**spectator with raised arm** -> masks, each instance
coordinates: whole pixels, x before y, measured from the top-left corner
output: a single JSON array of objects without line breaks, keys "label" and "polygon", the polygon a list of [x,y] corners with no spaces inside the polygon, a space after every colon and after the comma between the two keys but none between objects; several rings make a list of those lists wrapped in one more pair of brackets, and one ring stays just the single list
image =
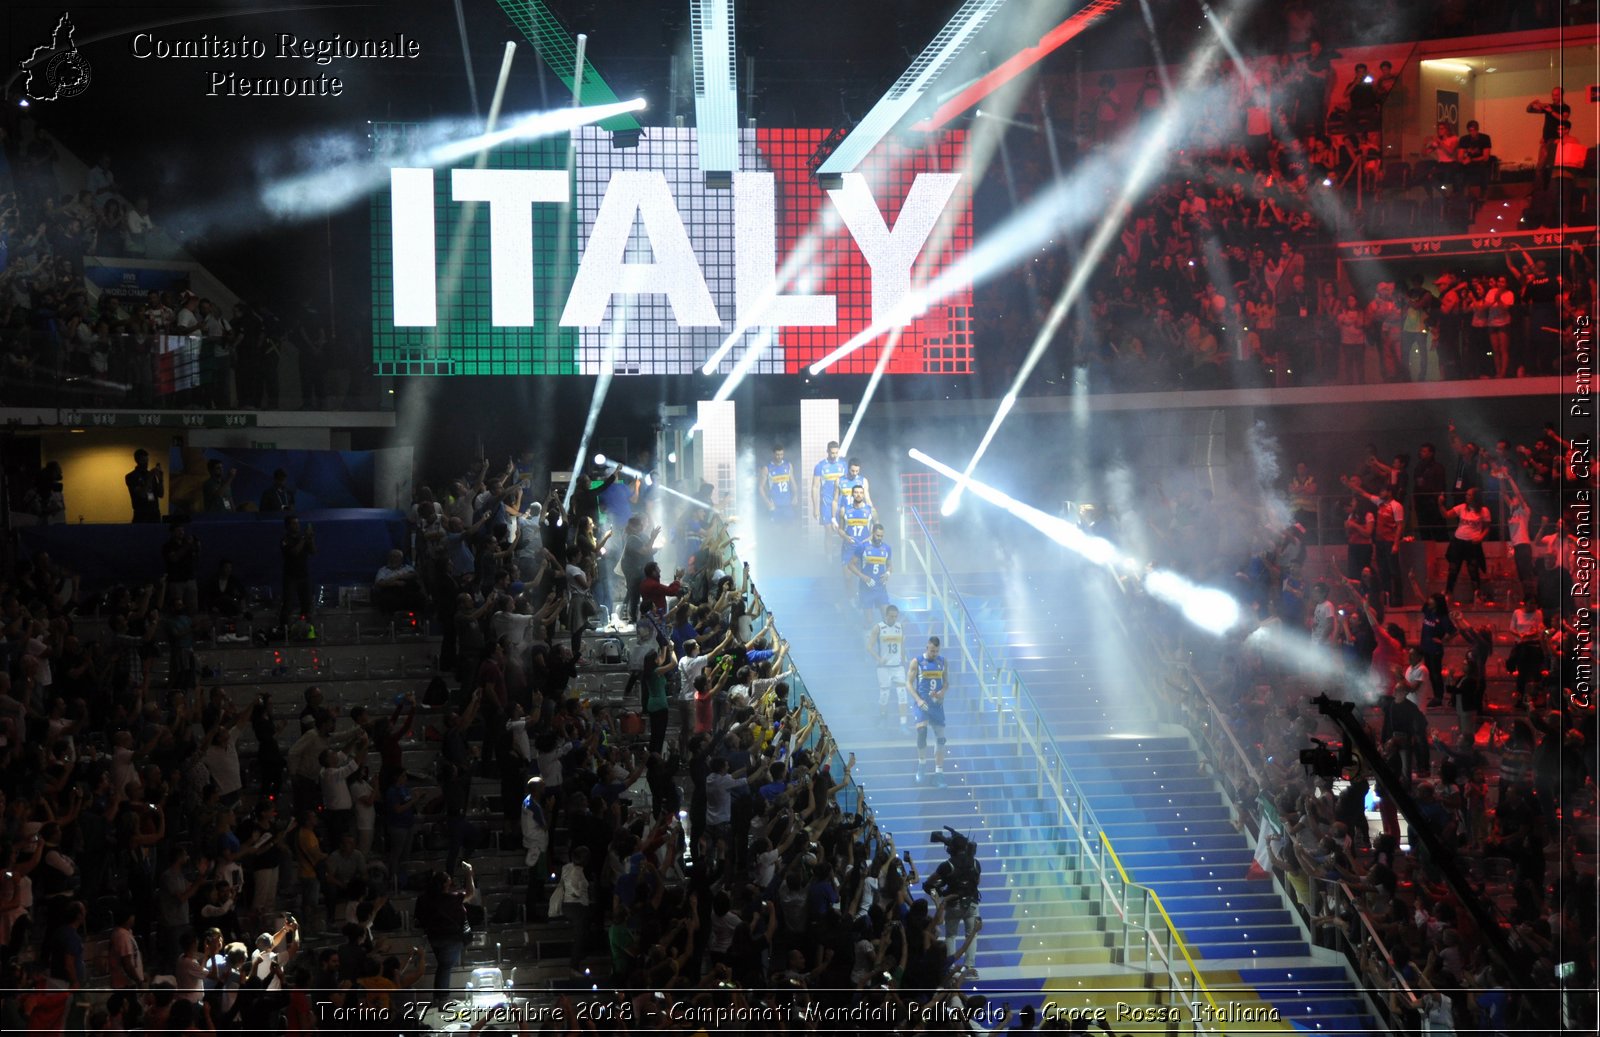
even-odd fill
[{"label": "spectator with raised arm", "polygon": [[1556,143],[1560,137],[1560,123],[1570,120],[1571,108],[1564,101],[1563,87],[1557,86],[1552,88],[1549,102],[1536,98],[1526,106],[1527,113],[1541,115],[1543,120],[1540,135],[1540,143],[1536,163],[1537,187],[1541,189],[1549,185],[1556,154]]}]

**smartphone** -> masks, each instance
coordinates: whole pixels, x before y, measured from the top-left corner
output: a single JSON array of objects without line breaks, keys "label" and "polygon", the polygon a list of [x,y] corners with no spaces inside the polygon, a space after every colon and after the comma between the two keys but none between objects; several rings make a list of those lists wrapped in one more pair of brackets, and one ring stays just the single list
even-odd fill
[{"label": "smartphone", "polygon": [[911,851],[907,850],[902,853],[904,861],[908,867],[911,866],[912,862]]}]

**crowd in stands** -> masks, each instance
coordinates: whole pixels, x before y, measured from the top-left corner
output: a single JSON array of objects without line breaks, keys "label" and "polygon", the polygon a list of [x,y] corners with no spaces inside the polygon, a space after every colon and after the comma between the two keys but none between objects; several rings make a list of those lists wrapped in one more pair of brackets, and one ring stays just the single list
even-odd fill
[{"label": "crowd in stands", "polygon": [[[1038,391],[1047,391],[1070,366],[1086,367],[1094,392],[1518,377],[1555,373],[1595,306],[1594,237],[1570,238],[1564,250],[1474,257],[1469,261],[1336,261],[1335,242],[1465,232],[1484,199],[1492,162],[1492,131],[1442,125],[1415,167],[1382,158],[1384,105],[1399,81],[1390,61],[1375,68],[1337,58],[1312,36],[1275,57],[1243,67],[1224,56],[1171,131],[1168,164],[1142,196],[1122,207],[1118,177],[1083,183],[1121,223],[1118,235],[1100,257],[1072,316],[1058,326]],[[1008,161],[978,197],[979,212],[997,221],[1066,181],[1091,177],[1096,152],[1128,164],[1148,141],[1169,87],[1152,71],[1132,91],[1105,74],[1093,95],[1078,99],[1079,133],[1064,133],[1066,155],[1048,155],[1056,137],[1019,131],[1007,137]],[[990,369],[1005,376],[1019,367],[1079,261],[1060,235],[1020,267],[1020,276],[993,279],[975,294],[979,338],[992,346]],[[1557,90],[1527,107],[1543,121],[1543,140],[1524,224],[1532,227],[1594,219],[1581,205],[1589,148],[1572,136],[1570,108]]]},{"label": "crowd in stands", "polygon": [[218,408],[271,408],[289,398],[306,408],[342,404],[350,390],[350,369],[340,344],[329,337],[325,316],[291,308],[284,317],[270,307],[241,301],[226,305],[179,286],[151,290],[105,285],[91,292],[85,277],[86,257],[154,258],[148,244],[155,230],[147,198],[128,199],[116,177],[111,157],[102,155],[75,191],[58,170],[57,144],[25,118],[0,127],[0,404],[38,405]]},{"label": "crowd in stands", "polygon": [[[221,686],[200,655],[227,651],[253,610],[264,615],[258,640],[306,637],[318,615],[287,610],[315,545],[294,515],[285,515],[283,614],[265,634],[271,603],[251,599],[179,521],[140,586],[108,586],[41,553],[21,560],[0,581],[0,1018],[8,1031],[301,1032],[331,1023],[334,1007],[398,1021],[404,1005],[462,994],[461,967],[475,932],[559,923],[569,971],[556,981],[563,1011],[584,1000],[612,1029],[652,1028],[670,1002],[699,1008],[921,1002],[951,996],[980,922],[947,945],[938,881],[920,897],[914,870],[868,818],[846,812],[849,769],[810,701],[791,692],[785,645],[732,551],[729,531],[701,486],[701,502],[677,507],[619,469],[581,472],[570,501],[535,492],[530,477],[480,460],[447,482],[448,493],[418,490],[410,550],[391,552],[374,579],[373,604],[383,612],[431,612],[443,635],[439,678],[391,701],[352,700],[335,685],[305,688],[302,702],[281,702],[272,685]],[[474,873],[487,847],[521,847],[521,867],[489,884]],[[619,698],[596,679],[627,673]]]},{"label": "crowd in stands", "polygon": [[[1592,637],[1576,607],[1593,602],[1579,576],[1592,568],[1592,549],[1577,538],[1557,502],[1594,489],[1592,472],[1568,465],[1572,447],[1549,426],[1521,445],[1508,438],[1484,449],[1450,429],[1448,458],[1427,444],[1391,456],[1371,447],[1348,456],[1345,473],[1328,480],[1348,494],[1344,549],[1315,564],[1307,504],[1318,494],[1318,474],[1299,464],[1287,487],[1288,509],[1245,516],[1250,546],[1226,536],[1227,502],[1191,501],[1122,534],[1144,535],[1164,560],[1231,589],[1255,615],[1233,638],[1209,646],[1186,638],[1195,676],[1226,724],[1226,733],[1200,708],[1194,723],[1210,737],[1219,774],[1255,825],[1266,826],[1270,858],[1319,939],[1348,949],[1371,988],[1384,991],[1393,1020],[1408,1029],[1504,1031],[1548,1026],[1557,1011],[1556,968],[1571,961],[1572,1025],[1593,1027],[1596,1016],[1596,768],[1600,734],[1582,660]],[[1492,920],[1537,989],[1527,989],[1495,954],[1473,916],[1409,826],[1368,762],[1359,758],[1336,776],[1314,774],[1300,759],[1316,738],[1343,741],[1310,702],[1320,692],[1358,702],[1370,738]],[[1300,652],[1315,644],[1343,662],[1346,677],[1313,676],[1261,642],[1288,632]],[[1406,575],[1405,548],[1445,540],[1444,572]],[[1484,542],[1504,545],[1504,560],[1485,576]]]}]

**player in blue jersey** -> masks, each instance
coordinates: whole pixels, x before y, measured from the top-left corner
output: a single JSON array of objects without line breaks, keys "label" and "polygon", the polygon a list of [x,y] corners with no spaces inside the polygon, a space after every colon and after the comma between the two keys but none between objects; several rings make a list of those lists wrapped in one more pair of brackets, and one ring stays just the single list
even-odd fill
[{"label": "player in blue jersey", "polygon": [[911,698],[912,716],[915,724],[918,749],[918,763],[914,781],[921,785],[925,778],[926,753],[929,727],[932,727],[936,743],[934,785],[941,787],[946,785],[943,770],[946,743],[944,701],[948,687],[948,671],[946,662],[940,654],[941,643],[939,637],[929,637],[923,654],[912,659],[907,671],[906,680]]},{"label": "player in blue jersey", "polygon": [[795,520],[798,514],[798,497],[793,464],[785,460],[785,448],[779,443],[772,448],[772,460],[761,468],[759,489],[760,495],[766,507],[767,517],[775,524],[787,526]]},{"label": "player in blue jersey", "polygon": [[889,601],[887,583],[892,571],[892,549],[884,539],[885,531],[882,523],[873,523],[870,540],[857,547],[848,567],[851,574],[858,583],[858,599],[870,622]]},{"label": "player in blue jersey", "polygon": [[813,518],[824,530],[824,554],[831,553],[833,542],[832,533],[836,523],[837,507],[837,482],[847,471],[847,464],[839,458],[839,443],[829,441],[825,459],[815,463],[811,484],[811,505]]},{"label": "player in blue jersey", "polygon": [[857,551],[869,541],[875,513],[871,506],[865,501],[863,488],[858,486],[853,490],[850,499],[841,501],[836,518],[835,530],[842,541],[838,563],[844,567],[844,576],[847,593],[855,587],[857,580],[849,570]]},{"label": "player in blue jersey", "polygon": [[862,472],[861,462],[855,458],[851,458],[848,462],[845,474],[838,479],[838,496],[841,501],[850,499],[853,490],[858,486],[862,489],[867,503],[871,506],[872,502],[869,482]]}]

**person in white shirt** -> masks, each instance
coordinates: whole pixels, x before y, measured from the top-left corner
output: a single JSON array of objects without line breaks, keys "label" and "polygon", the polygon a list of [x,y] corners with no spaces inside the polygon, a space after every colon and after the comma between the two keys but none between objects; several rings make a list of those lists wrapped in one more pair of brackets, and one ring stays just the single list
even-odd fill
[{"label": "person in white shirt", "polygon": [[904,629],[899,620],[899,609],[892,604],[883,608],[883,619],[870,630],[868,640],[868,649],[876,660],[879,695],[879,722],[887,720],[888,703],[892,692],[897,696],[900,728],[905,731],[907,724],[907,692],[904,673],[907,663],[904,654]]},{"label": "person in white shirt", "polygon": [[[321,761],[320,782],[323,808],[330,842],[337,844],[345,832],[354,832],[354,803],[347,779],[357,771],[361,765],[358,759],[345,757],[333,749],[323,751]],[[364,735],[358,741],[358,747],[364,743]]]},{"label": "person in white shirt", "polygon": [[175,972],[177,996],[195,1003],[202,1001],[205,993],[206,964],[202,955],[199,936],[191,931],[183,934],[180,939],[181,951],[176,963]]},{"label": "person in white shirt", "polygon": [[1542,612],[1532,597],[1524,599],[1512,615],[1511,632],[1517,641],[1510,651],[1506,667],[1516,674],[1514,705],[1519,708],[1524,705],[1527,685],[1532,682],[1537,690],[1547,663],[1543,634],[1544,628]]},{"label": "person in white shirt", "polygon": [[174,320],[176,334],[184,336],[197,336],[201,333],[199,316],[197,312],[197,298],[191,293],[185,292]]},{"label": "person in white shirt", "polygon": [[528,720],[520,703],[513,703],[511,717],[505,725],[511,744],[512,753],[525,764],[531,763],[533,759],[533,752],[528,731]]},{"label": "person in white shirt", "polygon": [[586,573],[579,563],[583,556],[582,548],[575,546],[568,550],[568,559],[564,567],[564,572],[567,591],[567,622],[571,635],[571,647],[574,658],[581,657],[582,634],[589,626],[589,621],[597,613],[591,595],[590,582]]},{"label": "person in white shirt", "polygon": [[263,932],[257,936],[254,951],[251,955],[249,973],[253,978],[263,983],[266,990],[283,990],[283,963],[292,958],[299,950],[298,921],[289,920],[275,932]]},{"label": "person in white shirt", "polygon": [[145,987],[147,979],[145,974],[142,952],[133,930],[135,912],[125,901],[123,906],[119,908],[117,925],[111,933],[109,951],[110,978],[112,987],[120,989]]},{"label": "person in white shirt", "polygon": [[1533,597],[1536,592],[1537,576],[1533,565],[1532,511],[1527,501],[1520,492],[1508,469],[1504,467],[1497,467],[1491,472],[1499,481],[1506,512],[1507,538],[1512,547],[1514,562],[1523,597]]},{"label": "person in white shirt", "polygon": [[550,840],[548,812],[546,808],[548,799],[542,779],[534,776],[526,784],[526,793],[522,803],[520,826],[524,855],[524,863],[528,870],[526,906],[530,919],[536,918],[547,909],[547,901],[541,902],[544,894],[546,874],[549,870],[549,864],[545,859]]},{"label": "person in white shirt", "polygon": [[711,770],[706,779],[706,821],[709,835],[720,827],[726,828],[731,818],[731,790],[743,782],[743,771],[733,775],[728,772],[728,762],[726,758],[720,757],[711,762]]},{"label": "person in white shirt", "polygon": [[[1489,509],[1480,502],[1477,487],[1468,487],[1463,502],[1445,512],[1446,517],[1454,519],[1457,523],[1454,535],[1447,549],[1446,556],[1449,567],[1445,594],[1454,602],[1454,589],[1461,569],[1464,563],[1473,584],[1475,597],[1483,597],[1482,582],[1486,565],[1483,544],[1493,521]],[[1442,506],[1443,495],[1439,495]]]},{"label": "person in white shirt", "polygon": [[796,820],[791,809],[786,809],[784,814],[787,830],[783,838],[775,847],[765,835],[752,841],[752,882],[760,890],[770,892],[777,876],[777,868],[783,857],[803,828]]},{"label": "person in white shirt", "polygon": [[[1552,531],[1537,538],[1535,548],[1535,559],[1550,559],[1554,568],[1569,568],[1570,559],[1575,555],[1577,547],[1576,540],[1564,529],[1564,519],[1558,517]],[[1547,527],[1548,517],[1541,520],[1540,531]]]},{"label": "person in white shirt", "polygon": [[250,711],[242,711],[236,717],[226,712],[219,715],[217,724],[210,733],[202,758],[212,782],[216,785],[221,803],[230,806],[237,802],[242,788],[241,764],[237,749],[237,729],[250,722]]},{"label": "person in white shirt", "polygon": [[146,254],[148,248],[146,236],[154,227],[153,221],[148,214],[148,199],[141,197],[136,203],[128,208],[126,216],[126,233],[124,245],[127,254],[141,256]]},{"label": "person in white shirt", "polygon": [[575,975],[579,975],[587,954],[591,925],[591,900],[590,885],[586,870],[590,855],[589,847],[581,845],[573,848],[571,860],[564,866],[560,876],[561,894],[561,912],[573,927],[569,969]]},{"label": "person in white shirt", "polygon": [[357,847],[362,854],[370,853],[374,837],[376,818],[376,790],[372,783],[368,768],[364,764],[349,779],[347,786],[352,799]]},{"label": "person in white shirt", "polygon": [[1402,678],[1405,694],[1414,697],[1418,697],[1424,684],[1428,682],[1429,678],[1421,650],[1413,648],[1409,653],[1408,664]]}]

